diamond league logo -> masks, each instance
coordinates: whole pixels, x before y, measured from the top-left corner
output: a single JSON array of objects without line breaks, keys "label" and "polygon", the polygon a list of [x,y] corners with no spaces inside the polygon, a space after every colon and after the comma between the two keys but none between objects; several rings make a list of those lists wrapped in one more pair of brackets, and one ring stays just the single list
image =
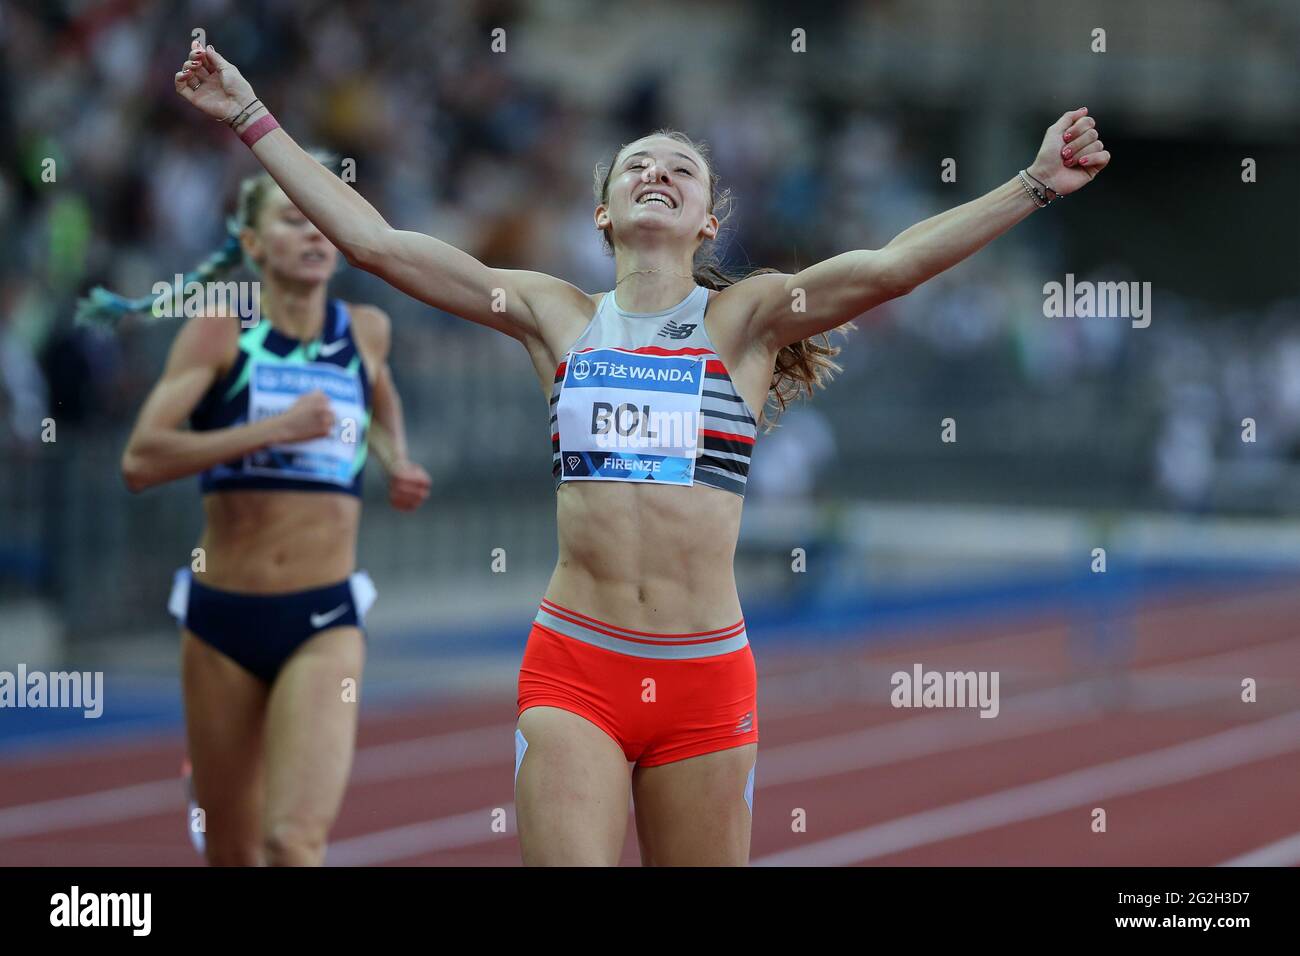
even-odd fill
[{"label": "diamond league logo", "polygon": [[573,369],[573,378],[576,380],[582,380],[588,377],[591,373],[591,365],[589,361],[585,359],[579,359],[574,362]]},{"label": "diamond league logo", "polygon": [[567,463],[570,470],[576,470],[581,462],[580,456],[575,455],[571,455],[567,457]]}]

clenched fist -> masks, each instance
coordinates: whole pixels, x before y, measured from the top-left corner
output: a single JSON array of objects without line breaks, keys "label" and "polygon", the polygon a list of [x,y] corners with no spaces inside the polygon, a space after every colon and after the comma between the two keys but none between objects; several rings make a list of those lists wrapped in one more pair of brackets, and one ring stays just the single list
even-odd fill
[{"label": "clenched fist", "polygon": [[285,443],[293,443],[328,436],[332,432],[335,419],[328,397],[319,389],[302,395],[286,410],[280,416],[280,435],[278,440]]},{"label": "clenched fist", "polygon": [[1071,194],[1092,180],[1110,161],[1110,153],[1104,149],[1095,120],[1084,107],[1066,113],[1047,129],[1041,148],[1033,163],[1027,170],[1029,174],[1062,196]]},{"label": "clenched fist", "polygon": [[389,495],[391,506],[400,511],[412,511],[419,507],[428,496],[431,488],[431,478],[422,466],[409,461],[403,460],[394,463],[389,470]]}]

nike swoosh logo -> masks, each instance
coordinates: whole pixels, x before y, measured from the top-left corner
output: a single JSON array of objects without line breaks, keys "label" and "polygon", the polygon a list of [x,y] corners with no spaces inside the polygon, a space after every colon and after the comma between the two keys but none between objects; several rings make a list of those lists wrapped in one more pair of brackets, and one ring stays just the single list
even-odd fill
[{"label": "nike swoosh logo", "polygon": [[345,603],[328,612],[322,614],[312,613],[310,616],[310,621],[313,628],[322,628],[345,613],[347,609],[347,604]]},{"label": "nike swoosh logo", "polygon": [[318,350],[318,355],[325,357],[331,356],[347,345],[347,339],[340,339],[328,344],[322,344]]}]

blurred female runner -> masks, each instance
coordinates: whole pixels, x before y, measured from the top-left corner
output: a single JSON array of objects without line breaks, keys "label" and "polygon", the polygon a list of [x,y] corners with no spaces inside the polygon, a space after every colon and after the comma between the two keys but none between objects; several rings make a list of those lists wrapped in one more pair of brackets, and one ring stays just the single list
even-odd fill
[{"label": "blurred female runner", "polygon": [[[354,571],[363,469],[371,439],[388,473],[390,502],[401,511],[415,510],[428,494],[430,478],[407,458],[401,405],[387,365],[390,320],[378,308],[327,298],[327,285],[337,265],[337,251],[264,172],[241,184],[235,237],[187,279],[214,280],[246,259],[261,274],[260,321],[246,328],[237,315],[190,318],[177,335],[163,373],[142,408],[122,458],[123,476],[131,492],[198,473],[205,515],[203,571],[178,570],[169,607],[182,626],[182,676],[194,803],[205,812],[205,857],[213,865],[319,865],[343,796],[353,756],[358,704],[343,688],[359,686],[364,660],[363,617],[377,594],[367,574]],[[96,289],[81,319],[139,306]],[[333,175],[315,159],[307,159],[326,176]]]},{"label": "blurred female runner", "polygon": [[967,258],[1037,208],[1086,184],[1110,160],[1085,109],[1068,112],[1050,127],[1032,167],[985,196],[911,227],[882,249],[847,252],[793,275],[766,272],[735,281],[699,261],[718,231],[716,180],[701,151],[680,133],[650,135],[621,148],[600,184],[593,222],[613,249],[617,278],[614,292],[592,295],[546,274],[492,268],[435,238],[392,228],[363,197],[323,171],[281,130],[238,71],[212,48],[195,46],[175,80],[178,93],[209,116],[229,119],[279,185],[351,262],[426,303],[513,336],[526,348],[550,402],[558,506],[559,560],[527,643],[520,675],[515,768],[519,838],[527,864],[615,864],[622,853],[630,790],[644,864],[744,864],[748,858],[758,720],[753,667],[732,569],[747,468],[761,410],[821,384],[835,353],[820,336]]}]

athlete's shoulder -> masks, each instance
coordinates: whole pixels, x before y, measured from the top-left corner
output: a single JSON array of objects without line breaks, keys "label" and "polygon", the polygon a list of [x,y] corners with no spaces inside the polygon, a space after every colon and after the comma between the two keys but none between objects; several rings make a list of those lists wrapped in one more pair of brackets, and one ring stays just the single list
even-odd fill
[{"label": "athlete's shoulder", "polygon": [[353,327],[362,334],[389,334],[391,330],[391,319],[385,311],[374,305],[357,303],[345,303],[350,313]]},{"label": "athlete's shoulder", "polygon": [[546,273],[528,270],[498,270],[509,277],[513,286],[535,311],[538,307],[571,307],[580,312],[592,312],[601,294],[589,294],[570,282]]},{"label": "athlete's shoulder", "polygon": [[386,312],[374,305],[346,303],[351,317],[351,325],[354,335],[366,351],[380,360],[385,360],[388,354],[391,340],[391,320]]},{"label": "athlete's shoulder", "polygon": [[708,307],[711,328],[722,326],[730,327],[747,325],[758,309],[778,296],[786,296],[786,285],[791,275],[773,271],[766,271],[750,275],[716,292],[711,292]]},{"label": "athlete's shoulder", "polygon": [[189,367],[202,366],[223,367],[238,349],[238,343],[242,330],[240,319],[235,315],[215,314],[209,315],[193,316],[186,321],[177,334],[172,346],[170,364]]},{"label": "athlete's shoulder", "polygon": [[715,298],[717,306],[725,303],[728,308],[744,305],[752,306],[775,295],[783,294],[787,283],[792,275],[774,271],[763,271],[751,274],[718,292]]},{"label": "athlete's shoulder", "polygon": [[[502,305],[507,312],[517,304],[523,306],[521,315],[526,317],[519,338],[531,352],[536,345],[545,348],[550,357],[557,357],[581,332],[594,316],[600,295],[589,294],[570,282],[545,273],[523,270],[496,270],[508,279],[509,289],[498,290],[507,297]],[[511,291],[518,295],[518,304],[509,300]]]}]

